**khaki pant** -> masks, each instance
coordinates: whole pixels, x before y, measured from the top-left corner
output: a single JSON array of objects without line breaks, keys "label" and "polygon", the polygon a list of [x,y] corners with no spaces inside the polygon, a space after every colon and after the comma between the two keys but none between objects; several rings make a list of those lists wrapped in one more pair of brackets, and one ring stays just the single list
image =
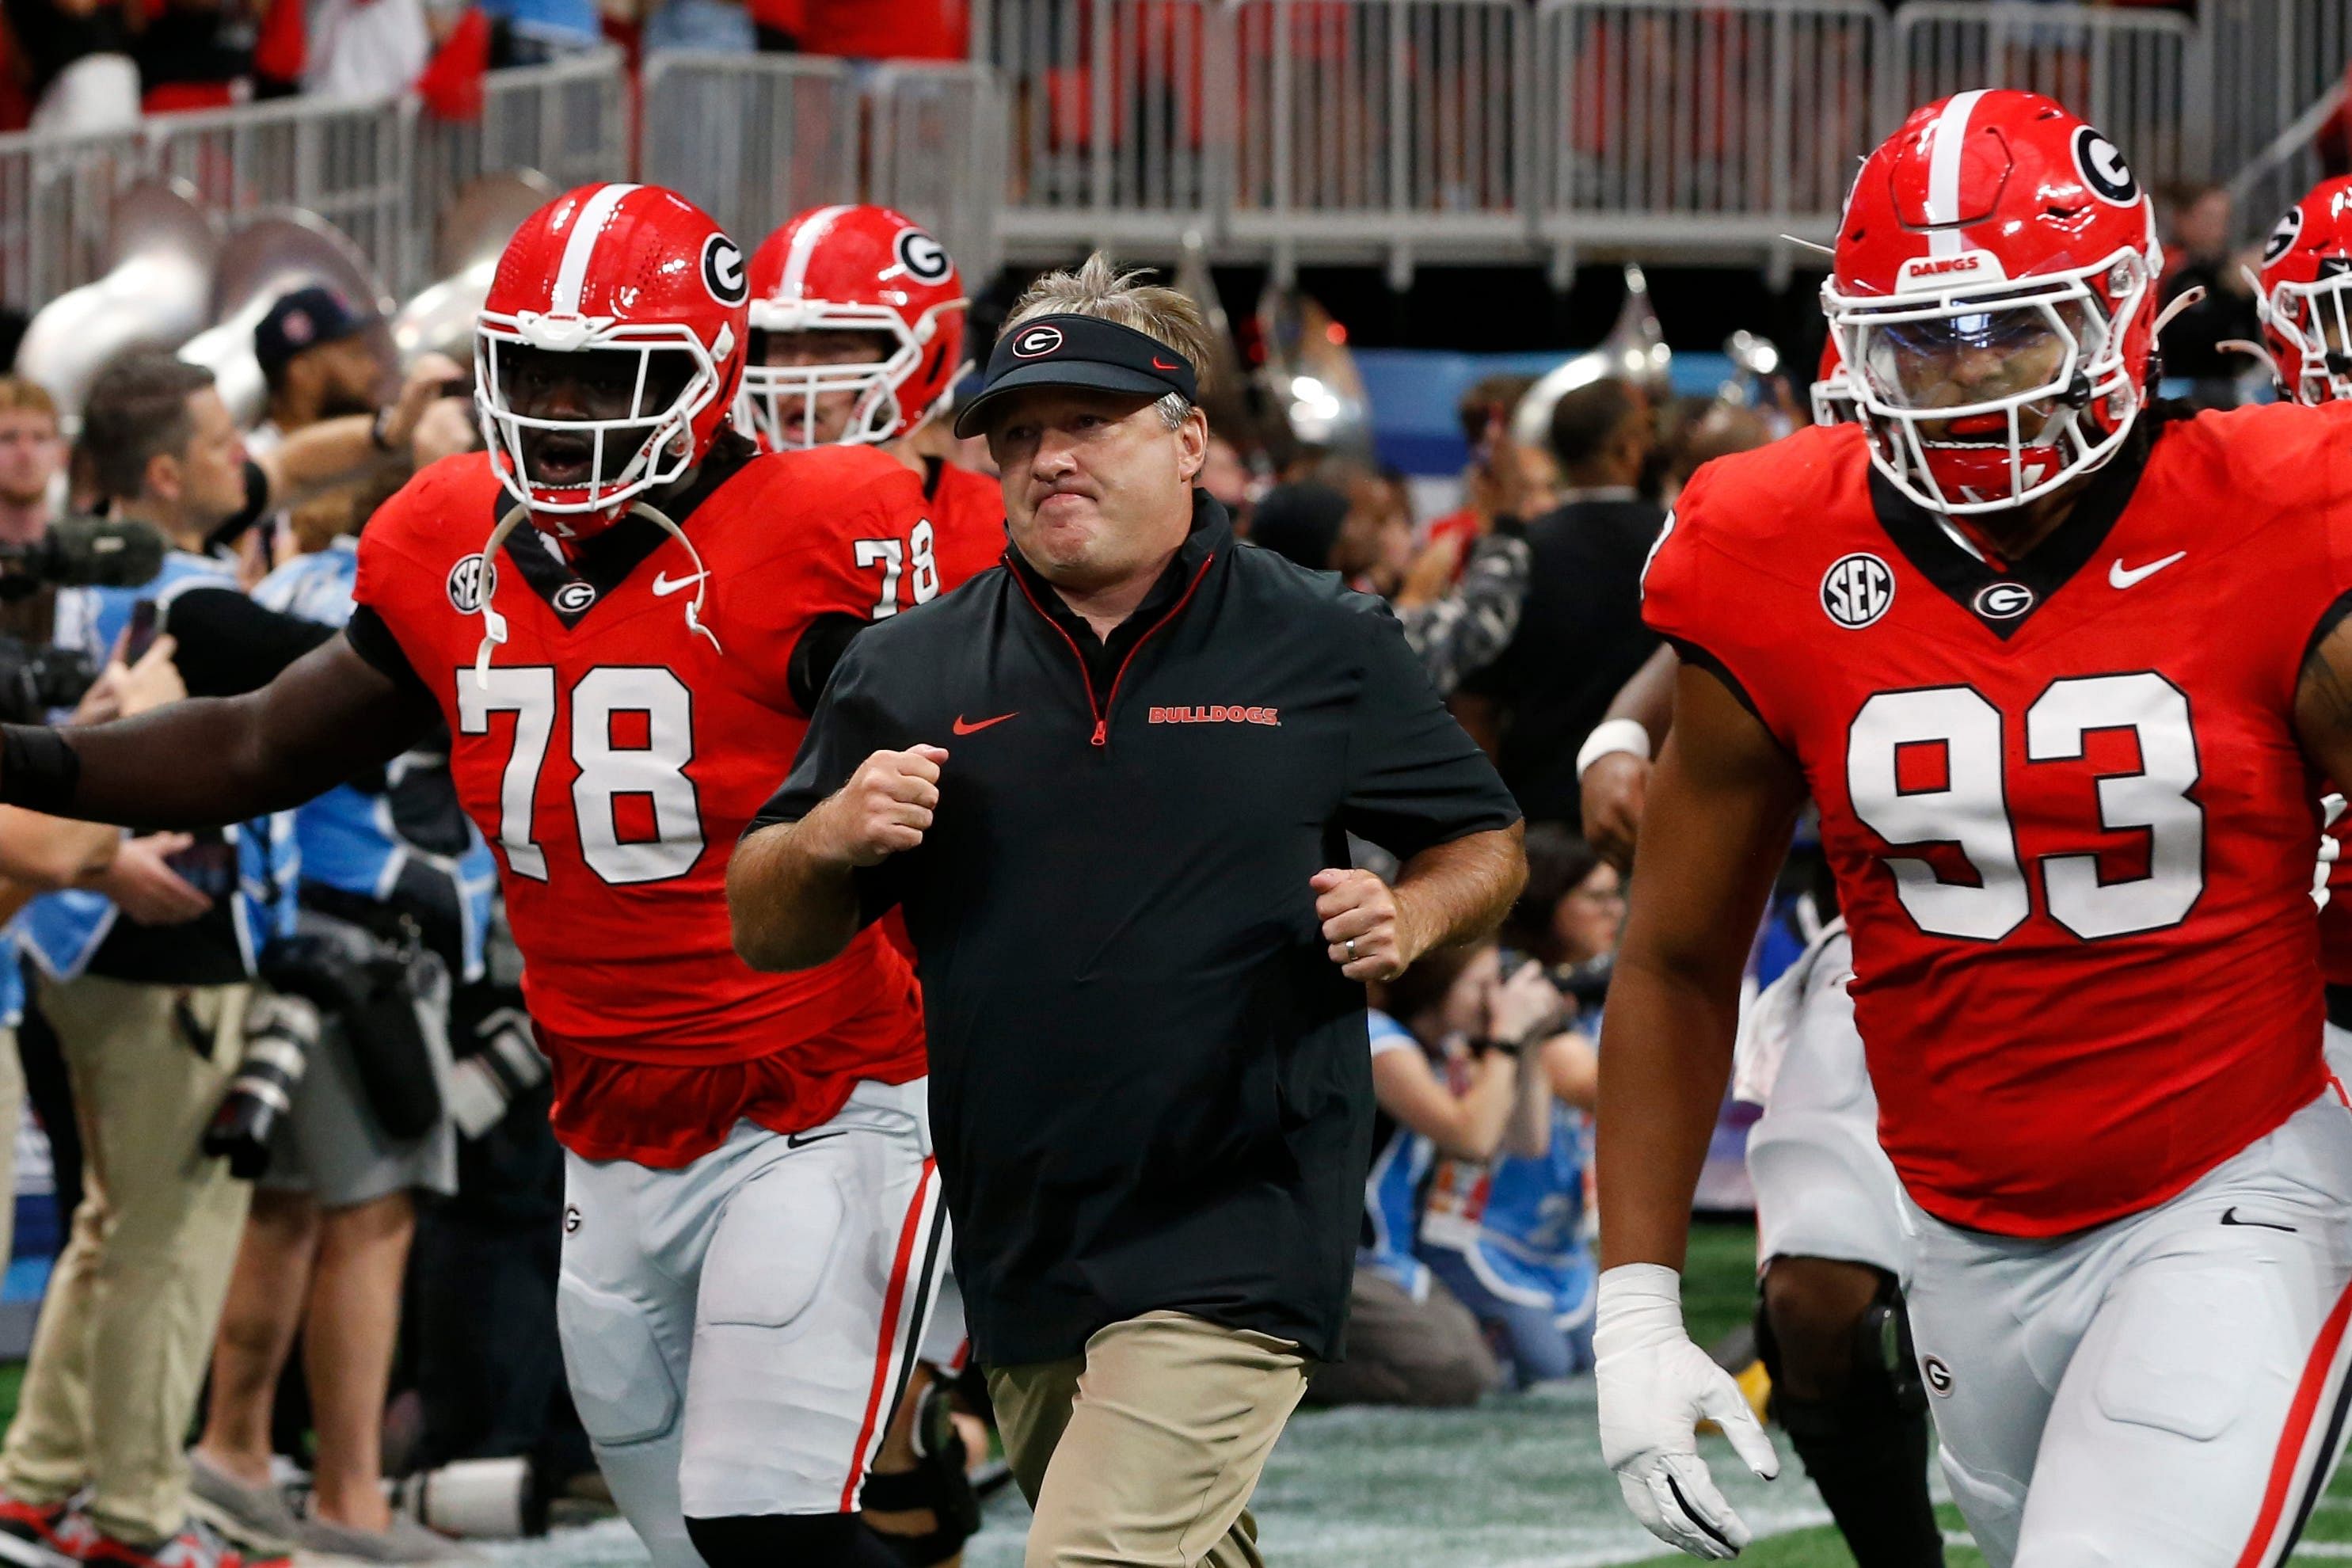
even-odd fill
[{"label": "khaki pant", "polygon": [[[88,1482],[93,1489],[88,1511],[103,1532],[142,1543],[174,1534],[185,1521],[187,1473],[183,1448],[246,1215],[249,1186],[230,1177],[225,1162],[200,1154],[199,1139],[240,1057],[247,986],[171,988],[87,977],[41,987],[41,1006],[55,1027],[68,1071],[85,1150],[85,1191],[43,1305],[17,1415],[0,1450],[0,1488],[33,1502],[60,1501]],[[186,1038],[185,1019],[210,1040],[209,1060]]]},{"label": "khaki pant", "polygon": [[1310,1364],[1295,1345],[1261,1334],[1223,1327],[1181,1313],[1159,1311],[1109,1325],[1093,1335],[1080,1358],[989,1370],[988,1382],[1011,1469],[1034,1510],[1024,1568],[1262,1568],[1254,1521],[1245,1507],[1268,1455],[1305,1388]]},{"label": "khaki pant", "polygon": [[0,1026],[0,1273],[4,1273],[12,1256],[15,1211],[16,1143],[26,1090],[14,1026]]}]

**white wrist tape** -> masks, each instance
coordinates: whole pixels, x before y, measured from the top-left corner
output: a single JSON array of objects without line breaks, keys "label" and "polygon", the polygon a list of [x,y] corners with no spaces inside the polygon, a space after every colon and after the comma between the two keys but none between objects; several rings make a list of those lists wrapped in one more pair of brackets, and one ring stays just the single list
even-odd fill
[{"label": "white wrist tape", "polygon": [[1652,742],[1646,728],[1637,720],[1621,718],[1604,721],[1592,731],[1579,750],[1575,764],[1579,779],[1600,757],[1617,752],[1630,753],[1644,761],[1650,760],[1653,754]]},{"label": "white wrist tape", "polygon": [[1595,1352],[1647,1345],[1685,1337],[1682,1310],[1680,1275],[1676,1270],[1656,1264],[1624,1264],[1606,1270],[1599,1276],[1595,1321]]}]

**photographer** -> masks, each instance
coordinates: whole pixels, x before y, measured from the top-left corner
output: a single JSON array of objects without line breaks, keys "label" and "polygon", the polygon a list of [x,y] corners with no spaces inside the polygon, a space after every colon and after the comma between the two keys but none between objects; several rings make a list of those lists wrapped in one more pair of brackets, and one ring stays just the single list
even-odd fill
[{"label": "photographer", "polygon": [[1590,1369],[1598,1270],[1586,1232],[1587,1183],[1599,1063],[1589,1034],[1570,1021],[1600,1005],[1625,910],[1614,874],[1584,843],[1553,825],[1538,825],[1527,835],[1529,881],[1505,923],[1503,940],[1515,952],[1534,958],[1513,979],[1526,1006],[1541,1014],[1527,1064],[1549,1089],[1549,1138],[1532,1154],[1512,1150],[1484,1166],[1457,1162],[1441,1165],[1432,1182],[1421,1231],[1422,1258],[1507,1351],[1511,1381],[1522,1389]]},{"label": "photographer", "polygon": [[[289,989],[333,985],[346,963],[404,964],[421,1021],[415,1040],[321,1008],[322,1026],[283,1114],[255,1154],[266,1156],[216,1340],[206,1426],[191,1459],[195,1494],[254,1540],[369,1562],[426,1562],[452,1554],[446,1542],[385,1505],[379,1442],[418,1190],[446,1195],[456,1189],[455,1132],[442,1105],[448,1074],[449,984],[480,976],[496,866],[457,805],[445,736],[369,777],[331,790],[294,813],[301,868],[298,944],[284,944],[264,970]],[[254,591],[260,606],[333,628],[350,620],[358,557],[356,529],[279,567]],[[299,1330],[318,1438],[310,1517],[297,1521],[271,1477],[271,1420],[277,1384]],[[350,512],[362,519],[404,479],[408,466],[394,461],[353,499]],[[324,964],[327,974],[280,973],[287,964]]]},{"label": "photographer", "polygon": [[1467,1405],[1495,1386],[1499,1373],[1475,1317],[1417,1256],[1422,1213],[1437,1161],[1463,1161],[1476,1168],[1506,1150],[1538,1156],[1543,1152],[1547,1118],[1542,1076],[1521,1056],[1532,1030],[1559,1009],[1535,970],[1504,982],[1496,945],[1491,940],[1435,951],[1383,987],[1369,1017],[1377,1121],[1363,1229],[1350,1295],[1350,1342],[1347,1359],[1320,1367],[1308,1390],[1311,1405],[1381,1404],[1432,1406]]},{"label": "photographer", "polygon": [[[18,1411],[0,1454],[0,1528],[54,1551],[99,1552],[128,1568],[169,1557],[175,1568],[236,1568],[243,1560],[188,1517],[183,1440],[247,1208],[247,1188],[198,1145],[244,1050],[244,1014],[259,945],[291,920],[291,836],[281,824],[256,822],[202,838],[174,858],[197,918],[166,929],[95,889],[54,893],[26,911],[27,941],[44,973],[39,1002],[61,1043],[89,1158],[85,1191],[44,1306]],[[326,477],[331,458],[355,463],[370,445],[361,419],[355,446],[330,422],[291,441],[266,464],[249,463],[209,374],[159,353],[128,354],[95,379],[85,405],[82,444],[89,472],[118,516],[153,523],[176,547],[144,588],[68,588],[58,595],[58,641],[100,658],[153,620],[142,601],[164,608],[192,587],[234,585],[231,567],[199,552],[235,519],[265,509],[291,485]],[[86,1521],[68,1520],[68,1500],[87,1486]],[[156,757],[159,778],[175,763]]]}]

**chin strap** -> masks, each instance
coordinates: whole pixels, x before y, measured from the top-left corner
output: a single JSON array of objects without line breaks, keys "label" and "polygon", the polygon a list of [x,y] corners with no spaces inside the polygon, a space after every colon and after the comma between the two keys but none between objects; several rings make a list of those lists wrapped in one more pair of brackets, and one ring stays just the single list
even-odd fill
[{"label": "chin strap", "polygon": [[724,651],[716,636],[702,622],[700,616],[706,598],[709,574],[692,542],[677,522],[655,507],[641,500],[633,506],[632,510],[647,518],[666,531],[682,546],[695,568],[695,592],[685,609],[685,620],[690,633],[707,640],[715,651],[723,655]]},{"label": "chin strap", "polygon": [[2173,321],[2187,310],[2192,309],[2205,300],[2208,290],[2200,285],[2185,289],[2159,311],[2151,328],[2151,341],[2159,340],[2164,330]]},{"label": "chin strap", "polygon": [[474,668],[478,688],[488,691],[489,661],[494,647],[509,640],[506,618],[493,607],[494,563],[510,534],[528,516],[528,508],[516,504],[500,518],[481,552],[481,570],[479,577],[479,611],[483,620],[484,635],[478,647]]},{"label": "chin strap", "polygon": [[[480,689],[488,689],[489,661],[494,648],[509,641],[507,619],[493,606],[493,563],[516,528],[529,518],[528,509],[517,504],[501,517],[483,548],[480,605],[484,634],[478,647],[473,673]],[[709,574],[692,541],[674,520],[640,500],[628,510],[647,518],[681,544],[694,567],[695,593],[685,607],[685,621],[691,634],[700,637],[723,656],[724,650],[715,634],[702,622],[701,612],[706,600]]]}]

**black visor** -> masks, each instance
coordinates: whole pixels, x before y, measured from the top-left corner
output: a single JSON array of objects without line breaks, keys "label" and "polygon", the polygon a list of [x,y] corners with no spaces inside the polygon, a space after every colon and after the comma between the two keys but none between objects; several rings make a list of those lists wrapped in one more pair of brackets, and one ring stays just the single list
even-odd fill
[{"label": "black visor", "polygon": [[990,359],[982,391],[957,413],[954,428],[959,438],[984,433],[987,410],[1005,395],[1026,389],[1044,387],[1079,388],[1135,395],[1155,399],[1175,392],[1190,403],[1198,401],[1195,369],[1184,355],[1145,333],[1097,317],[1053,313],[1026,320],[1000,335]]}]

